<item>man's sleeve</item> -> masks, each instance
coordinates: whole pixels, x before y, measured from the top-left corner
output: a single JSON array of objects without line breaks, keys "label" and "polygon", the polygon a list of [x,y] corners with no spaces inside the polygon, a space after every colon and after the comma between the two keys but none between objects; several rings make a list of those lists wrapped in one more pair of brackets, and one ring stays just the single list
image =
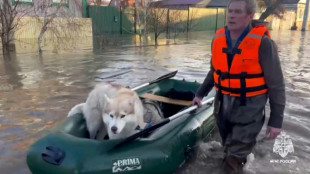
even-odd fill
[{"label": "man's sleeve", "polygon": [[203,83],[199,89],[196,94],[196,97],[202,98],[207,95],[208,95],[209,91],[210,92],[214,85],[214,76],[213,78],[214,69],[212,65],[212,60],[211,58],[210,65],[210,70],[207,75],[206,78],[205,78]]},{"label": "man's sleeve", "polygon": [[285,94],[285,86],[284,79],[279,58],[276,45],[271,39],[265,36],[262,41],[259,52],[259,60],[263,70],[266,82],[268,89],[268,93],[271,113],[270,114],[270,118],[268,123],[268,127],[269,126],[277,128],[281,128],[282,126],[283,119],[286,99]]}]

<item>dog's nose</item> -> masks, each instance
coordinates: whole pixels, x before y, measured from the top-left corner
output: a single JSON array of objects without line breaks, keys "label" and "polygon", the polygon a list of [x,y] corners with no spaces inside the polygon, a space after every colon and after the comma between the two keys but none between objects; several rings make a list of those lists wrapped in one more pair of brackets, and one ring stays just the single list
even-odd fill
[{"label": "dog's nose", "polygon": [[112,132],[115,133],[117,132],[117,127],[116,126],[112,126],[111,129]]}]

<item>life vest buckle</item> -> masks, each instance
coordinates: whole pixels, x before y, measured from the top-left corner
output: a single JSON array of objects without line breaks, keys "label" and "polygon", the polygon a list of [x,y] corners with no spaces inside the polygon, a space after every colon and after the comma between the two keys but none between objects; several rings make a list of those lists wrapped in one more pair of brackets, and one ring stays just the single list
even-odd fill
[{"label": "life vest buckle", "polygon": [[229,79],[229,73],[222,73],[221,76],[221,80]]},{"label": "life vest buckle", "polygon": [[248,73],[246,72],[242,72],[240,77],[242,78],[240,79],[245,79],[246,78]]}]

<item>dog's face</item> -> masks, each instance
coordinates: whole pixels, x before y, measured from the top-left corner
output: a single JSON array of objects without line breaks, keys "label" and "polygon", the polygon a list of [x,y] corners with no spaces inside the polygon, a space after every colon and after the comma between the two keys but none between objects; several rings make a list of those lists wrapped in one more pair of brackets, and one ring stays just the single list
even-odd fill
[{"label": "dog's face", "polygon": [[129,97],[123,96],[122,98],[118,97],[111,99],[107,98],[108,103],[107,104],[103,114],[103,120],[108,130],[110,136],[111,135],[115,135],[120,133],[123,131],[131,131],[125,129],[135,129],[137,126],[137,118],[135,114],[135,99],[131,97]]}]

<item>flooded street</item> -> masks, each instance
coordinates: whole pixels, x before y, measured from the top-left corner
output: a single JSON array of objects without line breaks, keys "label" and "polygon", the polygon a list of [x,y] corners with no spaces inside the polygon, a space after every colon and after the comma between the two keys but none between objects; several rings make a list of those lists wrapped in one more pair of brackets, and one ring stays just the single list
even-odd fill
[{"label": "flooded street", "polygon": [[[163,46],[112,48],[96,53],[91,50],[84,50],[68,51],[61,54],[45,53],[42,57],[35,54],[19,54],[13,61],[6,63],[0,60],[0,164],[1,174],[30,174],[26,164],[26,153],[30,145],[47,133],[49,129],[65,118],[72,106],[85,101],[88,93],[97,82],[101,81],[97,77],[107,76],[112,72],[127,70],[131,71],[119,76],[103,79],[107,81],[133,87],[146,82],[162,75],[169,71],[180,70],[176,77],[202,82],[208,71],[211,53],[210,49],[212,34],[202,33],[196,33],[187,44]],[[271,163],[270,160],[282,159],[279,155],[272,152],[274,141],[262,140],[266,129],[264,125],[255,149],[253,160],[248,163],[246,173],[299,173],[303,174],[310,173],[310,88],[310,32],[303,34],[299,31],[275,31],[271,33],[278,47],[286,84],[286,95],[287,101],[283,129],[291,137],[295,152],[289,154],[283,159],[292,160],[296,160],[296,163],[289,164]],[[179,170],[177,174],[195,174],[216,173],[220,167],[222,149],[218,145],[218,137],[210,142],[202,143],[193,159]]]}]

